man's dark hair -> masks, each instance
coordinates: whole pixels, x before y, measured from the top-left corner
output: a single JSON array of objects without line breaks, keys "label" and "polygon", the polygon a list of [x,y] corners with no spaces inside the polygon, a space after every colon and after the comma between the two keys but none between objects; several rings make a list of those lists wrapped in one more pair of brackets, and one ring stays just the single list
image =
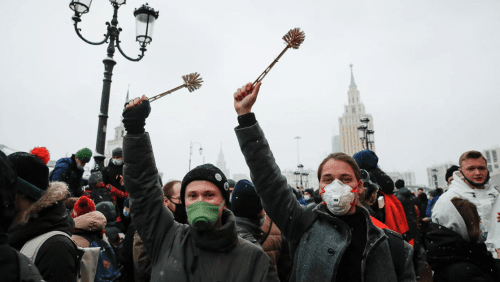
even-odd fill
[{"label": "man's dark hair", "polygon": [[406,185],[405,184],[404,180],[400,179],[398,179],[395,183],[395,187],[398,189],[402,188]]},{"label": "man's dark hair", "polygon": [[174,189],[173,188],[175,184],[180,183],[182,182],[178,180],[172,180],[174,181],[170,181],[164,185],[163,190],[163,194],[166,198],[170,199],[174,193]]},{"label": "man's dark hair", "polygon": [[477,159],[481,158],[485,160],[486,163],[487,161],[483,155],[478,151],[470,150],[472,151],[468,151],[462,154],[459,159],[459,165],[461,169],[462,167],[462,162],[468,159]]},{"label": "man's dark hair", "polygon": [[318,180],[321,181],[321,176],[323,168],[326,162],[330,160],[334,160],[341,161],[346,163],[351,167],[354,172],[357,181],[361,180],[361,173],[359,168],[355,160],[350,156],[344,153],[333,153],[329,155],[320,163],[317,174]]},{"label": "man's dark hair", "polygon": [[424,189],[422,188],[418,188],[417,191],[424,191]]}]

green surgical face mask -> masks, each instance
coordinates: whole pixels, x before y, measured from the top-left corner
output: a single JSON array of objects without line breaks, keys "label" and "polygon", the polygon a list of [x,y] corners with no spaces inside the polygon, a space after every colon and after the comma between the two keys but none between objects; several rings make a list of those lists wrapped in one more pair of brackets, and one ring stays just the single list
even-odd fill
[{"label": "green surgical face mask", "polygon": [[199,201],[192,204],[186,208],[186,212],[188,217],[189,224],[196,228],[196,230],[200,231],[204,231],[210,229],[214,227],[218,217],[219,210],[225,205],[225,200],[218,206],[208,203],[208,202]]}]

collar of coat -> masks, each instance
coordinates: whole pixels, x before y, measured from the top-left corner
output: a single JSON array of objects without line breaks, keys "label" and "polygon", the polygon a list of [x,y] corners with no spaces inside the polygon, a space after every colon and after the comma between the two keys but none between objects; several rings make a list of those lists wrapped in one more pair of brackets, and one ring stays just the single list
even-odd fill
[{"label": "collar of coat", "polygon": [[227,252],[234,248],[238,240],[236,230],[236,220],[234,214],[226,208],[222,215],[222,226],[218,228],[209,230],[204,232],[197,232],[192,226],[190,230],[193,237],[196,242],[196,246],[202,249],[206,249],[218,252]]},{"label": "collar of coat", "polygon": [[[366,209],[359,205],[356,206],[357,212],[361,212],[363,214],[365,221],[366,226],[367,224],[367,243],[365,249],[369,247],[369,243],[377,241],[381,237],[387,237],[384,232],[379,228],[374,225],[370,217],[369,213]],[[344,222],[327,211],[327,207],[321,203],[316,206],[313,210],[320,218],[328,221],[333,224],[336,229],[338,229],[338,226],[348,226]]]}]

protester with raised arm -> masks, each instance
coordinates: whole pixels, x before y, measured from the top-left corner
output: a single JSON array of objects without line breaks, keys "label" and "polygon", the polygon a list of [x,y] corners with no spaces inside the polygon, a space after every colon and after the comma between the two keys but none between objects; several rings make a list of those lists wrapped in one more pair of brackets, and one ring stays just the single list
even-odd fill
[{"label": "protester with raised arm", "polygon": [[269,258],[260,248],[237,236],[234,214],[225,207],[229,199],[228,186],[226,178],[220,169],[210,164],[201,165],[188,172],[182,181],[180,195],[182,203],[185,205],[189,224],[182,224],[175,221],[174,216],[164,205],[164,196],[158,180],[158,173],[149,136],[144,130],[145,121],[151,110],[149,102],[145,96],[129,101],[123,114],[123,122],[127,133],[123,140],[124,172],[124,185],[130,195],[132,219],[142,240],[152,264],[151,281],[278,281],[276,272]]},{"label": "protester with raised arm", "polygon": [[234,93],[234,106],[238,116],[239,125],[235,130],[241,149],[251,173],[252,180],[261,199],[266,213],[289,240],[294,264],[290,281],[416,281],[412,260],[413,251],[410,245],[404,241],[400,235],[392,231],[380,229],[373,224],[366,209],[357,205],[361,184],[360,170],[353,158],[343,153],[331,154],[323,160],[318,169],[319,188],[324,203],[302,207],[288,188],[287,182],[275,161],[268,142],[254,115],[251,110],[257,98],[261,84],[260,82],[252,90],[252,84],[248,83]]}]

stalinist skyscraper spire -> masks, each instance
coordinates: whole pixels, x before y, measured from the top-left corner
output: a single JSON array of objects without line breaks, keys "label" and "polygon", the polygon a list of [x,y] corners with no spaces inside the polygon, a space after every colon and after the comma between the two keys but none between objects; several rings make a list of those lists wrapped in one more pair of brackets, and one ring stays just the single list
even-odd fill
[{"label": "stalinist skyscraper spire", "polygon": [[[368,126],[368,128],[373,130],[373,119],[371,115],[365,113],[365,107],[360,99],[360,93],[357,89],[357,86],[355,82],[352,69],[353,65],[350,65],[351,71],[351,80],[348,92],[348,104],[344,106],[345,110],[343,116],[339,118],[340,147],[340,151],[352,156],[357,152],[363,150],[363,144],[359,137],[357,128],[361,124],[360,119],[366,116],[370,119]],[[371,144],[371,149],[375,152],[375,144]]]}]

